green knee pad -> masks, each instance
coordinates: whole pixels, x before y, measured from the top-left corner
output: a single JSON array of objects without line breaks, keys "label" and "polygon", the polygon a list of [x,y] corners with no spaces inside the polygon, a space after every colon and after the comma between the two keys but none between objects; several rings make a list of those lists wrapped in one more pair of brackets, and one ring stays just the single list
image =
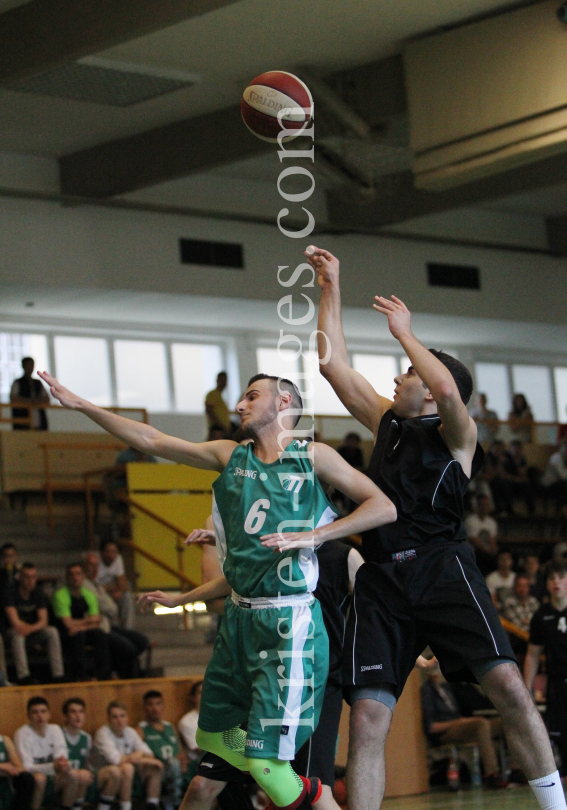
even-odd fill
[{"label": "green knee pad", "polygon": [[246,732],[237,727],[221,732],[206,732],[199,728],[197,729],[196,738],[197,745],[203,750],[217,755],[238,769],[245,771],[249,770],[248,762],[244,756],[245,748]]},{"label": "green knee pad", "polygon": [[303,783],[301,779],[295,772],[288,761],[268,759],[247,758],[247,769],[277,807],[286,807],[297,800],[303,789]]}]

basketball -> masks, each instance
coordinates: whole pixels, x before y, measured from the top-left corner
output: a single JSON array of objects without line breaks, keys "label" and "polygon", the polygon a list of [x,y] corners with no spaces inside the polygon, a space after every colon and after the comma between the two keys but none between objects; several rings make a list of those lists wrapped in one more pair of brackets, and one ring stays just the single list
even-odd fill
[{"label": "basketball", "polygon": [[[283,128],[295,131],[281,140],[286,141],[298,136],[313,122],[313,98],[306,84],[293,74],[282,71],[269,71],[256,76],[246,88],[241,99],[241,114],[246,127],[260,139],[270,142],[277,142],[277,137]],[[282,124],[278,119],[278,113],[285,108],[289,111],[281,115]]]}]

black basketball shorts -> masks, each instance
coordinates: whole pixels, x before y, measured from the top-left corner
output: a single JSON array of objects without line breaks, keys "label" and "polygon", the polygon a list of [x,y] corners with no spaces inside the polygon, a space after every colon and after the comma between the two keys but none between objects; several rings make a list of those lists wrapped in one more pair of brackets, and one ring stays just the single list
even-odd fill
[{"label": "black basketball shorts", "polygon": [[216,781],[238,784],[253,784],[254,780],[248,772],[242,771],[227,762],[216,754],[206,752],[202,758],[197,771],[197,775]]},{"label": "black basketball shorts", "polygon": [[[564,678],[548,677],[545,720],[551,738],[563,749],[567,748],[567,679]],[[567,763],[563,764],[567,767]]]},{"label": "black basketball shorts", "polygon": [[315,776],[319,777],[323,785],[327,785],[333,788],[335,780],[334,772],[338,734],[343,702],[342,687],[334,682],[327,682],[319,722],[313,734],[304,744],[297,753],[291,765],[298,774],[306,777]]},{"label": "black basketball shorts", "polygon": [[448,681],[477,681],[469,667],[470,663],[498,658],[516,660],[508,639],[499,619],[483,577],[476,564],[473,550],[467,544],[439,542],[417,550],[417,556],[400,562],[366,563],[358,569],[345,638],[343,676],[346,699],[350,687],[386,683],[394,686],[396,697],[400,696],[418,655],[429,645],[439,662],[443,674]]}]

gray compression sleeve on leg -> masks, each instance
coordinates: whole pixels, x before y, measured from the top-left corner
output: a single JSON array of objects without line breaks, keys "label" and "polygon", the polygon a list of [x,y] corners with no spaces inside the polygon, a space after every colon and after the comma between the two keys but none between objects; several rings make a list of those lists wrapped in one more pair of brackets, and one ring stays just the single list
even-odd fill
[{"label": "gray compression sleeve on leg", "polygon": [[351,705],[356,701],[363,699],[369,699],[374,700],[383,704],[393,712],[397,702],[394,685],[387,683],[377,683],[372,685],[362,686],[355,686],[350,688],[349,697]]}]

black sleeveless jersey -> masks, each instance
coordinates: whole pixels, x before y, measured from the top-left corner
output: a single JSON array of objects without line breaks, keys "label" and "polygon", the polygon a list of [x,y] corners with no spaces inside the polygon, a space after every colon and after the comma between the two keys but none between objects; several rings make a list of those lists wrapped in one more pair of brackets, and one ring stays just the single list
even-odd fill
[{"label": "black sleeveless jersey", "polygon": [[[395,522],[363,533],[363,554],[366,561],[378,561],[391,553],[423,546],[432,541],[464,540],[466,536],[463,525],[464,507],[463,500],[469,481],[458,461],[454,459],[439,432],[441,421],[437,414],[404,419],[398,417],[389,409],[382,418],[367,474],[395,504],[398,518]],[[472,477],[478,472],[484,459],[484,452],[478,443],[472,463]]]},{"label": "black sleeveless jersey", "polygon": [[332,682],[340,686],[342,682],[341,676],[342,656],[346,618],[346,613],[349,602],[349,588],[348,557],[351,550],[351,546],[336,540],[332,540],[322,544],[317,550],[317,554],[319,562],[319,580],[314,594],[321,603],[323,618],[329,639],[329,669],[328,682]]}]

